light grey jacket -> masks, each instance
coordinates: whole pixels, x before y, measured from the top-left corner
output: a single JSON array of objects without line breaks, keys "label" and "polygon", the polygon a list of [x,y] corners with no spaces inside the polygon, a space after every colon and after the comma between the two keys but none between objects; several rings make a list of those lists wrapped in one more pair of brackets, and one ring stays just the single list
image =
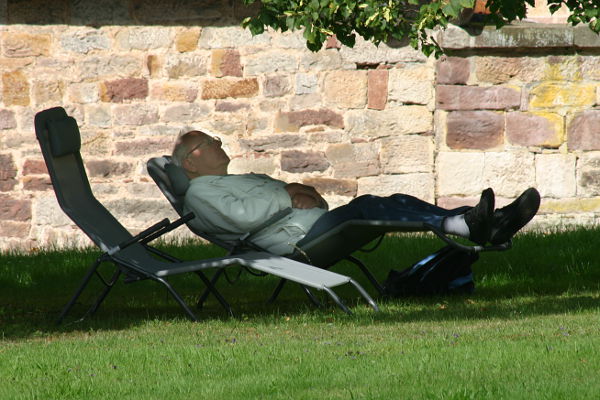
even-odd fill
[{"label": "light grey jacket", "polygon": [[[184,200],[184,212],[193,212],[197,217],[189,222],[198,229],[212,234],[225,241],[234,241],[247,232],[251,232],[279,210],[292,207],[290,197],[284,188],[286,183],[261,174],[244,174],[240,175],[203,176],[192,179]],[[251,241],[277,255],[291,254],[294,250],[294,245],[303,238],[315,222],[326,210],[320,208],[306,209],[293,208],[291,213],[253,236]]]}]

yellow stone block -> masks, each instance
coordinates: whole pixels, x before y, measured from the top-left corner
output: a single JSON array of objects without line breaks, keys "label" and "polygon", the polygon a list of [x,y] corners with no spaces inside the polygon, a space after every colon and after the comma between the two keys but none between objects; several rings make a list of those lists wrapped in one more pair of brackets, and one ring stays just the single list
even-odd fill
[{"label": "yellow stone block", "polygon": [[594,105],[596,101],[596,85],[587,84],[569,84],[547,83],[542,83],[531,90],[530,94],[529,105],[533,108],[550,108],[573,107],[581,107]]},{"label": "yellow stone block", "polygon": [[545,214],[579,212],[596,212],[600,211],[600,198],[567,198],[569,199],[551,200],[545,199],[542,203],[540,209],[540,213]]},{"label": "yellow stone block", "polygon": [[176,49],[179,52],[190,52],[196,50],[198,41],[200,36],[200,29],[188,29],[178,34],[175,39]]},{"label": "yellow stone block", "polygon": [[547,112],[531,112],[533,115],[544,118],[550,125],[553,129],[553,136],[547,136],[539,145],[552,148],[558,147],[565,142],[566,138],[564,123],[564,118],[560,115],[555,113]]}]

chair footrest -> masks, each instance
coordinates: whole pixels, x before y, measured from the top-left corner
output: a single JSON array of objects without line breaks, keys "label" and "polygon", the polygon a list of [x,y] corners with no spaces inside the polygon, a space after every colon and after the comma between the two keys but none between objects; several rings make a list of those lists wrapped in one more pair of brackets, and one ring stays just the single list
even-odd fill
[{"label": "chair footrest", "polygon": [[326,287],[333,287],[348,283],[352,280],[350,277],[289,259],[284,257],[278,256],[263,252],[249,252],[243,254],[240,258],[239,263],[244,266],[268,273],[307,286],[322,290]]}]

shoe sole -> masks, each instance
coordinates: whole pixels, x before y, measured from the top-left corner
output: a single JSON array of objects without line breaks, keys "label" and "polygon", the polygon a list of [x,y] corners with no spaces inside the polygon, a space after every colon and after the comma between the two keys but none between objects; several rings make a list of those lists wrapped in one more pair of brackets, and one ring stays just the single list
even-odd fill
[{"label": "shoe sole", "polygon": [[512,212],[510,212],[500,220],[496,231],[492,233],[490,240],[491,243],[495,245],[501,244],[506,242],[528,223],[536,214],[539,208],[540,202],[540,196],[536,189],[530,188],[521,195]]}]

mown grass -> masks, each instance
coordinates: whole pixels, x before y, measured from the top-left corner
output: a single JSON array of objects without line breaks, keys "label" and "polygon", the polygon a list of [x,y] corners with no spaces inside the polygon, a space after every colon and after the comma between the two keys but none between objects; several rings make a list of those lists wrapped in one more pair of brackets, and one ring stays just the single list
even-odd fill
[{"label": "mown grass", "polygon": [[[159,285],[150,281],[117,286],[95,316],[76,323],[94,291],[91,287],[62,326],[53,322],[97,254],[96,250],[39,252],[30,254],[2,254],[0,263],[0,399],[160,398],[261,399],[526,399],[596,399],[600,390],[600,259],[597,255],[600,230],[580,230],[548,234],[530,233],[517,236],[513,250],[483,254],[474,267],[477,287],[474,295],[424,298],[378,299],[382,312],[375,313],[349,289],[338,291],[355,313],[349,317],[333,306],[315,310],[300,290],[290,285],[275,304],[263,303],[278,280],[243,275],[234,286],[222,281],[219,288],[235,309],[238,318],[229,318],[212,298],[198,314],[203,321],[193,324]],[[388,237],[380,249],[362,257],[382,279],[390,268],[404,268],[441,246],[440,241],[428,236]],[[188,259],[221,254],[217,248],[189,243],[162,247],[173,254]],[[174,279],[174,284],[193,304],[202,285],[193,275]],[[341,264],[335,270],[358,277],[366,288],[371,289],[353,266]]]}]

